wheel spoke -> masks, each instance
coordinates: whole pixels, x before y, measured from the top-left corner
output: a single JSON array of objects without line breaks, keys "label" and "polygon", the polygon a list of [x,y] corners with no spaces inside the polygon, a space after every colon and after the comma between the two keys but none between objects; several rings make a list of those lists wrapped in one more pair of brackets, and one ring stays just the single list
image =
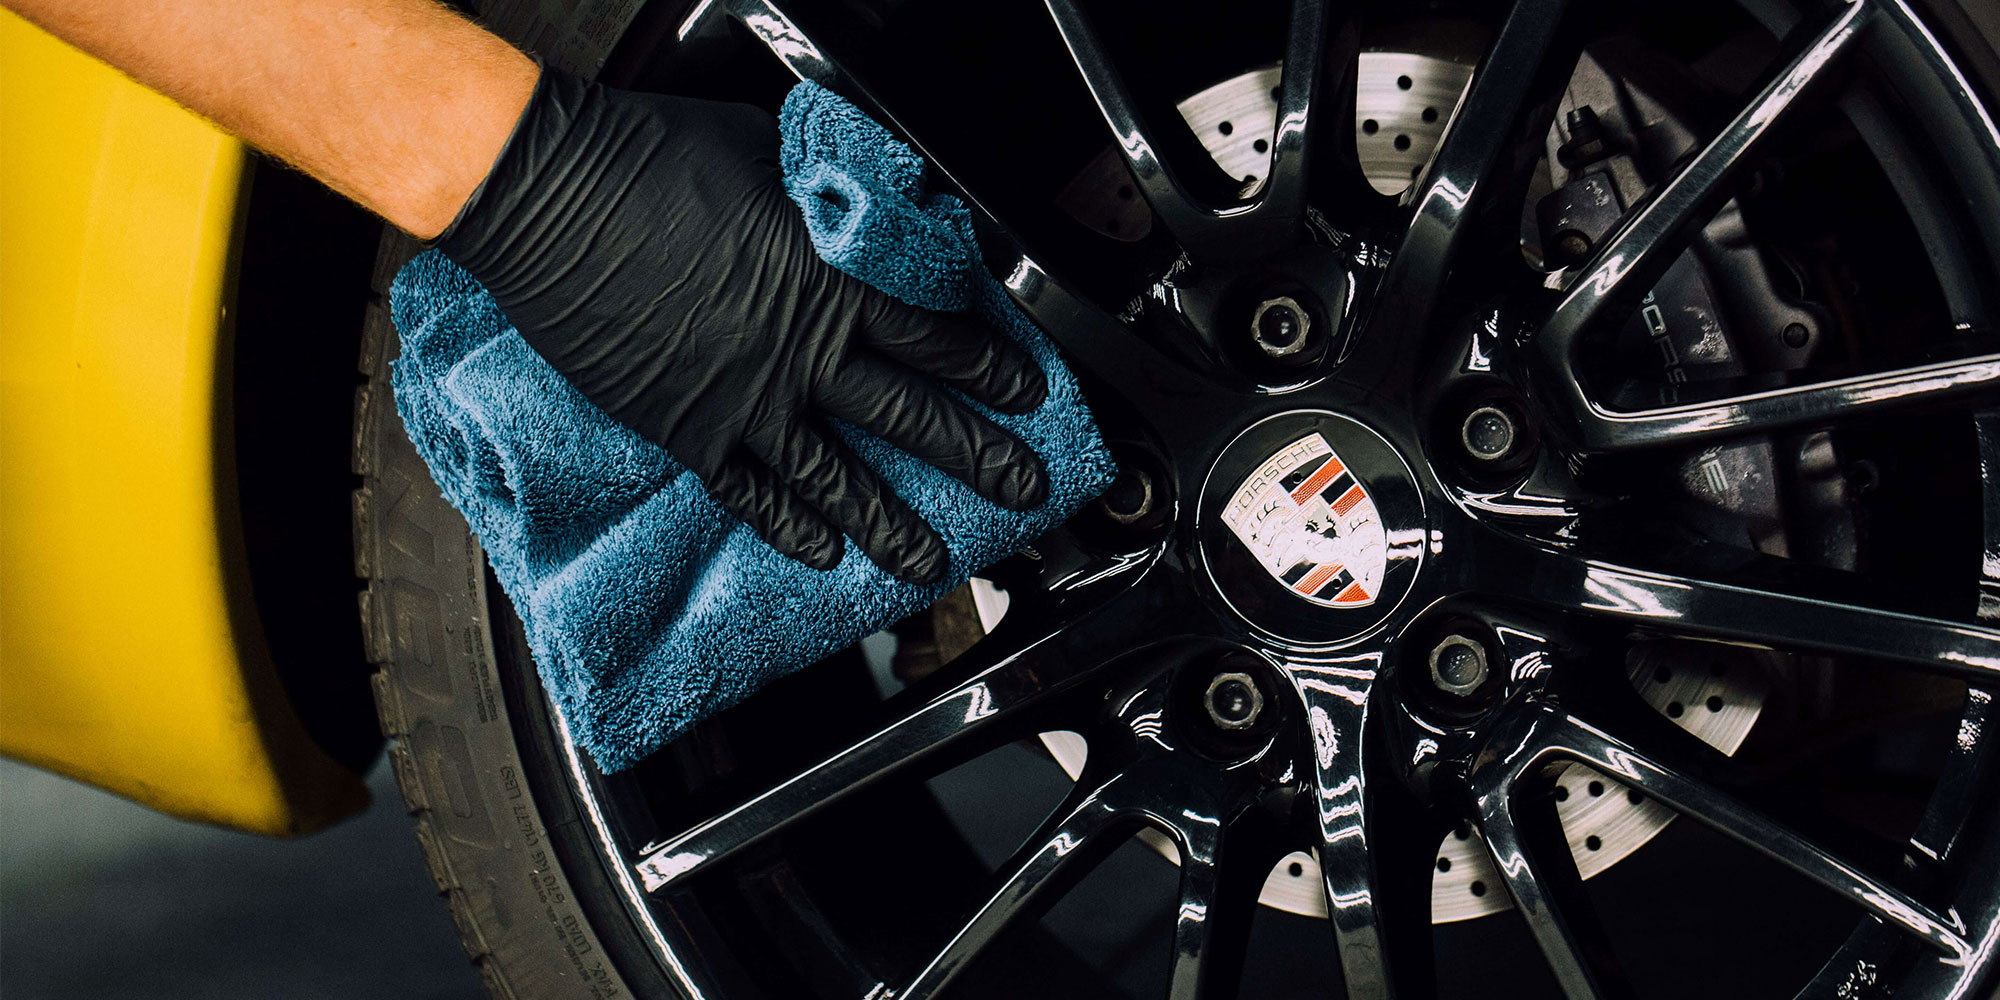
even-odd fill
[{"label": "wheel spoke", "polygon": [[1183,816],[1184,821],[1171,831],[1181,858],[1180,899],[1176,913],[1168,992],[1169,1000],[1226,1000],[1237,995],[1252,925],[1265,877],[1283,852],[1263,829],[1242,822],[1232,828]]},{"label": "wheel spoke", "polygon": [[[1192,377],[1097,306],[1074,294],[1032,257],[1023,254],[1003,282],[1010,295],[1029,317],[1063,348],[1066,360],[1099,383],[1090,386],[1094,409],[1110,409],[1114,392],[1127,408],[1152,413],[1189,415],[1204,412],[1215,403],[1212,385]],[[895,115],[878,96],[842,68],[829,52],[791,18],[780,0],[727,0],[726,9],[801,79],[815,81],[847,97],[910,144],[937,175],[966,202],[973,214],[1023,247],[1030,245],[1029,235],[1003,221],[994,204],[968,185],[953,165]],[[1303,171],[1303,154],[1287,159],[1287,174]],[[1291,88],[1296,83],[1288,73],[1284,86]]]},{"label": "wheel spoke", "polygon": [[1579,271],[1580,276],[1535,336],[1548,371],[1578,421],[1587,424],[1600,409],[1594,406],[1575,375],[1574,355],[1582,334],[1601,320],[1628,315],[1684,249],[1688,238],[1726,194],[1726,184],[1804,93],[1829,73],[1866,25],[1874,0],[1850,0],[1843,11],[1821,30],[1702,151],[1676,173],[1642,209],[1624,223]]},{"label": "wheel spoke", "polygon": [[892,993],[899,1000],[915,1000],[936,996],[1005,930],[1021,917],[1032,914],[1059,897],[1099,863],[1122,841],[1122,834],[1142,823],[1134,775],[1126,771],[1095,785],[1080,782],[1060,807],[1003,867],[998,885],[946,944],[904,989]]},{"label": "wheel spoke", "polygon": [[1393,775],[1373,762],[1379,748],[1363,743],[1370,692],[1384,660],[1379,653],[1317,662],[1290,662],[1286,666],[1304,702],[1312,743],[1318,862],[1323,874],[1328,912],[1347,996],[1354,998],[1423,997],[1434,992],[1430,914],[1430,867],[1437,839],[1409,828],[1413,813]]},{"label": "wheel spoke", "polygon": [[1269,176],[1251,219],[1242,220],[1258,229],[1263,240],[1282,240],[1302,226],[1307,201],[1311,138],[1327,46],[1328,30],[1324,0],[1293,0],[1288,29]]},{"label": "wheel spoke", "polygon": [[1421,332],[1471,223],[1488,206],[1500,202],[1492,196],[1496,170],[1523,131],[1524,114],[1567,78],[1568,66],[1556,67],[1550,52],[1568,0],[1518,0],[1473,77],[1465,97],[1449,121],[1426,174],[1418,180],[1414,214],[1384,280],[1381,298],[1384,310],[1400,310],[1391,329]]},{"label": "wheel spoke", "polygon": [[1978,442],[1982,499],[1983,545],[1978,616],[1986,620],[2000,620],[2000,410],[1988,410],[1975,415],[1975,434]]},{"label": "wheel spoke", "polygon": [[1573,1000],[1628,996],[1632,990],[1607,943],[1602,926],[1584,890],[1551,798],[1538,794],[1529,802],[1522,789],[1523,770],[1474,778],[1478,785],[1479,829],[1501,877],[1565,996]]},{"label": "wheel spoke", "polygon": [[1232,402],[1221,395],[1214,381],[1200,379],[1108,314],[1074,294],[1028,257],[1020,258],[1003,284],[1022,310],[1062,348],[1065,360],[1090,380],[1087,388],[1093,410],[1104,410],[1111,394],[1121,397],[1129,408],[1142,408],[1147,422],[1167,443],[1200,438],[1212,430],[1213,414]]},{"label": "wheel spoke", "polygon": [[1703,782],[1566,712],[1545,708],[1535,726],[1539,742],[1554,756],[1580,762],[1595,769],[1840,894],[1885,923],[1921,939],[1952,956],[1964,957],[1968,947],[1956,922],[1949,923],[1921,903],[1768,816],[1747,807],[1708,782]]},{"label": "wheel spoke", "polygon": [[935,771],[978,751],[1036,732],[1036,707],[1073,686],[1082,673],[1137,645],[1149,616],[1144,589],[1131,586],[1144,567],[1101,567],[1072,592],[1023,598],[992,633],[947,666],[954,675],[969,678],[929,699],[867,737],[763,793],[668,840],[635,865],[646,891],[656,892],[884,778],[929,760]]},{"label": "wheel spoke", "polygon": [[1309,140],[1326,36],[1325,0],[1293,0],[1272,152],[1271,174],[1262,193],[1254,200],[1219,204],[1195,190],[1195,179],[1206,173],[1220,190],[1241,180],[1221,177],[1177,116],[1163,124],[1149,120],[1117,71],[1077,0],[1046,0],[1046,5],[1078,69],[1106,121],[1139,188],[1158,217],[1192,255],[1209,259],[1247,259],[1281,249],[1293,242],[1301,228],[1306,197]]},{"label": "wheel spoke", "polygon": [[1910,409],[1970,398],[2000,398],[2000,353],[1682,405],[1632,411],[1615,411],[1580,395],[1575,400],[1579,444],[1588,450],[1611,451],[1660,446],[1692,447],[1718,438],[1773,431],[1800,426],[1822,426],[1892,410]]},{"label": "wheel spoke", "polygon": [[[964,200],[975,219],[983,221],[992,232],[1003,234],[1018,248],[1054,248],[1057,237],[1034,219],[999,210],[1008,203],[1002,184],[982,189],[966,182],[970,157],[955,158],[943,154],[940,143],[927,142],[924,133],[865,80],[790,13],[796,0],[723,0],[719,6],[741,24],[799,79],[816,82],[843,96],[906,143],[925,161],[927,174]],[[944,139],[941,130],[930,133],[934,137]]]},{"label": "wheel spoke", "polygon": [[1486,585],[1493,591],[1522,596],[1546,604],[1648,625],[1665,631],[1727,638],[1792,649],[1808,649],[1888,660],[1961,677],[1972,683],[1990,686],[2000,681],[2000,628],[1894,612],[1851,603],[1635,569],[1509,540],[1506,555],[1485,562],[1501,574]]},{"label": "wheel spoke", "polygon": [[852,100],[871,117],[903,138],[924,158],[930,170],[945,180],[968,204],[972,211],[1004,231],[1011,231],[974,190],[965,185],[951,163],[938,155],[859,79],[845,69],[835,57],[788,13],[789,0],[723,0],[722,6],[799,79],[816,82]]},{"label": "wheel spoke", "polygon": [[[1195,1000],[1226,992],[1207,988],[1209,981],[1234,974],[1224,966],[1240,965],[1240,958],[1232,963],[1220,954],[1227,929],[1216,926],[1225,918],[1220,901],[1220,870],[1216,847],[1220,839],[1211,837],[1181,849],[1180,897],[1176,912],[1168,994],[1170,1000]],[[1247,931],[1248,913],[1235,918]]]}]

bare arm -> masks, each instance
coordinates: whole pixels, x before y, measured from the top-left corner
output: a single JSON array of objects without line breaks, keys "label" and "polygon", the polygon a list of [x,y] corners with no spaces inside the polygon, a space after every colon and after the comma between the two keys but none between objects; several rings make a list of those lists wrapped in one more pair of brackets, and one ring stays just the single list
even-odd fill
[{"label": "bare arm", "polygon": [[438,247],[485,288],[528,343],[590,400],[691,467],[715,497],[780,551],[825,570],[841,563],[849,537],[885,570],[918,583],[944,579],[951,556],[941,537],[842,444],[825,421],[840,418],[934,463],[993,501],[1021,511],[1042,504],[1048,489],[1041,462],[1029,447],[944,391],[949,384],[1004,412],[1027,412],[1047,395],[1043,372],[1021,348],[983,325],[901,304],[819,260],[780,179],[777,121],[752,106],[619,91],[537,65],[506,43],[430,0],[0,0],[48,29],[336,189]]},{"label": "bare arm", "polygon": [[266,0],[0,0],[15,11],[360,203],[415,236],[432,238],[447,226],[492,165],[534,89],[538,67],[519,50],[431,0]]}]

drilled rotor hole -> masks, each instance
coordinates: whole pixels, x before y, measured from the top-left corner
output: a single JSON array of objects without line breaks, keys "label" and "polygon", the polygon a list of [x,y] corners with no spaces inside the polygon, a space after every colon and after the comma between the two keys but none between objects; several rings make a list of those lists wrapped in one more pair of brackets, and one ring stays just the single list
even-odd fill
[{"label": "drilled rotor hole", "polygon": [[1303,866],[1300,862],[1295,861],[1290,863],[1287,870],[1292,877],[1301,877],[1304,871]]},{"label": "drilled rotor hole", "polygon": [[1629,803],[1636,806],[1642,804],[1644,800],[1643,794],[1635,789],[1628,789],[1626,796]]},{"label": "drilled rotor hole", "polygon": [[1602,842],[1601,838],[1595,835],[1586,836],[1585,844],[1586,848],[1591,851],[1596,851],[1600,850],[1602,846]]},{"label": "drilled rotor hole", "polygon": [[1380,127],[1377,121],[1373,119],[1368,119],[1363,121],[1362,126],[1362,131],[1366,134],[1372,135],[1377,133]]},{"label": "drilled rotor hole", "polygon": [[1268,141],[1263,139],[1258,139],[1253,144],[1253,149],[1258,153],[1264,153],[1268,151],[1269,147]]},{"label": "drilled rotor hole", "polygon": [[1663,666],[1658,668],[1655,673],[1656,682],[1663,684],[1668,683],[1672,680],[1672,671],[1667,667]]},{"label": "drilled rotor hole", "polygon": [[1437,121],[1439,116],[1438,110],[1434,107],[1425,107],[1422,112],[1422,120],[1428,123],[1433,123]]},{"label": "drilled rotor hole", "polygon": [[1420,171],[1420,167],[1413,166],[1410,171],[1410,174],[1413,179],[1419,175]]},{"label": "drilled rotor hole", "polygon": [[1713,713],[1720,712],[1724,705],[1723,699],[1719,696],[1710,696],[1705,703],[1708,710]]},{"label": "drilled rotor hole", "polygon": [[1221,134],[1226,136],[1233,133],[1233,124],[1229,121],[1222,121],[1217,126],[1218,130]]},{"label": "drilled rotor hole", "polygon": [[1394,138],[1393,143],[1394,147],[1400,151],[1407,150],[1411,144],[1411,140],[1407,135],[1399,134]]},{"label": "drilled rotor hole", "polygon": [[1475,880],[1470,884],[1469,889],[1472,895],[1476,897],[1482,897],[1486,894],[1487,888],[1484,882]]},{"label": "drilled rotor hole", "polygon": [[1600,781],[1593,781],[1589,783],[1588,788],[1589,792],[1592,797],[1598,797],[1602,796],[1605,790],[1604,784]]},{"label": "drilled rotor hole", "polygon": [[1436,867],[1439,872],[1448,872],[1452,866],[1450,859],[1445,857],[1438,857],[1436,863]]},{"label": "drilled rotor hole", "polygon": [[1271,98],[1275,101],[1281,100],[1281,87],[1273,87],[1270,91]]},{"label": "drilled rotor hole", "polygon": [[1412,78],[1406,75],[1398,76],[1397,83],[1398,88],[1407,91],[1413,87],[1413,82]]},{"label": "drilled rotor hole", "polygon": [[1469,824],[1462,824],[1454,830],[1453,834],[1454,838],[1460,841],[1468,841],[1473,833]]},{"label": "drilled rotor hole", "polygon": [[1679,718],[1684,714],[1685,708],[1683,704],[1677,700],[1669,703],[1666,710],[1668,715],[1673,718]]},{"label": "drilled rotor hole", "polygon": [[1566,786],[1557,785],[1553,791],[1553,797],[1558,801],[1566,801],[1570,796],[1569,790]]},{"label": "drilled rotor hole", "polygon": [[1257,175],[1253,174],[1246,174],[1243,179],[1243,184],[1254,184],[1258,179]]}]

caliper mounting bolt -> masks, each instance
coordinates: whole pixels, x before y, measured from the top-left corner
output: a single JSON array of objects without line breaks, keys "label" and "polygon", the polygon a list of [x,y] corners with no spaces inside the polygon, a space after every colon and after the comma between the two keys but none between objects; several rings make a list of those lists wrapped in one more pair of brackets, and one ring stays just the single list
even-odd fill
[{"label": "caliper mounting bolt", "polygon": [[1207,687],[1203,701],[1210,719],[1215,726],[1223,730],[1238,731],[1251,728],[1257,721],[1264,707],[1262,695],[1252,677],[1246,673],[1235,671],[1217,673]]},{"label": "caliper mounting bolt", "polygon": [[1564,125],[1569,137],[1558,147],[1557,158],[1560,164],[1569,170],[1578,170],[1608,158],[1616,151],[1611,138],[1593,108],[1584,104],[1566,113]]},{"label": "caliper mounting bolt", "polygon": [[1580,263],[1588,257],[1592,249],[1591,242],[1586,235],[1576,229],[1563,230],[1556,238],[1555,249],[1560,256],[1560,260],[1570,263]]},{"label": "caliper mounting bolt", "polygon": [[1311,325],[1308,311],[1295,300],[1287,296],[1275,296],[1260,302],[1251,319],[1251,334],[1259,349],[1269,358],[1286,363],[1298,363],[1308,359],[1303,353],[1307,344]]},{"label": "caliper mounting bolt", "polygon": [[1485,647],[1474,639],[1455,633],[1445,637],[1430,651],[1429,664],[1432,682],[1441,692],[1458,697],[1469,697],[1487,681],[1488,669]]}]

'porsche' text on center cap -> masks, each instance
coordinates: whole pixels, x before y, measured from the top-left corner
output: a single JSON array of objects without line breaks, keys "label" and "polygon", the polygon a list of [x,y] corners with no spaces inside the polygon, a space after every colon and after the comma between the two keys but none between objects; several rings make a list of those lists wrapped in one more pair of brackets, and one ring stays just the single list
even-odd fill
[{"label": "'porsche' text on center cap", "polygon": [[1387,560],[1386,531],[1368,490],[1317,431],[1296,440],[1269,457],[1237,487],[1222,515],[1224,522],[1270,575],[1307,601],[1333,607],[1361,608],[1373,603],[1381,591]]}]

